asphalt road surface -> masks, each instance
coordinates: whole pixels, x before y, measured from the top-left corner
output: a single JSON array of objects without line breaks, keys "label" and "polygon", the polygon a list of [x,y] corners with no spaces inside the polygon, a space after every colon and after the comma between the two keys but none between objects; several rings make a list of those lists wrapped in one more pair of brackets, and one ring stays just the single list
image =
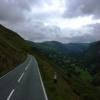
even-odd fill
[{"label": "asphalt road surface", "polygon": [[39,70],[38,65],[34,57],[30,55],[29,55],[24,63],[23,63],[7,74],[1,78],[0,79],[0,100],[48,100],[44,87],[41,77]]}]

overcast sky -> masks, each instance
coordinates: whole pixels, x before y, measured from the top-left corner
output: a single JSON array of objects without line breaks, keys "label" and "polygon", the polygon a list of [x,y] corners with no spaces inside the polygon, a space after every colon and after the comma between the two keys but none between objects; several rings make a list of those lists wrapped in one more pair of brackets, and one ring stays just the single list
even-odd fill
[{"label": "overcast sky", "polygon": [[66,43],[71,42],[90,42],[100,40],[100,0],[0,0],[0,24],[2,24],[17,32],[23,37],[26,39],[38,42],[45,41],[50,41],[54,40],[64,42]]}]

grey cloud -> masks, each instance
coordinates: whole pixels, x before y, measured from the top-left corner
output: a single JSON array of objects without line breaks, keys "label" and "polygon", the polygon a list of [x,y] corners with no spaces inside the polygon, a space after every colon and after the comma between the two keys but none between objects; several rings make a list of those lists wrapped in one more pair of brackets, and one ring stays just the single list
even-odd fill
[{"label": "grey cloud", "polygon": [[69,0],[69,4],[66,5],[68,9],[68,10],[65,11],[64,16],[65,17],[72,17],[83,16],[90,15],[94,15],[94,17],[99,18],[100,16],[100,0]]},{"label": "grey cloud", "polygon": [[84,33],[84,28],[80,31],[75,30],[77,31],[73,30],[75,31],[67,31],[69,32],[73,32],[70,34],[75,34],[76,33],[81,35],[74,35],[71,37],[65,37],[60,39],[60,41],[65,42],[66,42],[81,43],[79,42],[87,43],[88,41],[88,43],[96,41],[100,41],[100,23],[98,24],[94,24],[86,26],[87,29],[88,27],[88,31]]},{"label": "grey cloud", "polygon": [[[28,11],[29,13],[30,11],[32,6],[36,6],[38,7],[45,1],[43,0],[1,0],[0,3],[0,23],[4,23],[4,25],[5,25],[17,32],[23,37],[26,39],[28,39],[34,41],[47,41],[54,40],[64,42],[91,42],[96,40],[100,40],[100,24],[96,24],[88,26],[87,25],[88,31],[85,32],[87,33],[83,33],[84,31],[71,30],[65,29],[67,30],[62,30],[58,27],[54,26],[44,26],[43,24],[43,20],[45,23],[46,18],[49,19],[51,14],[49,16],[49,13],[41,14],[42,13],[33,16],[29,16],[31,17],[30,19],[26,19]],[[69,0],[68,11],[65,11],[64,16],[65,17],[71,16],[72,17],[82,16],[89,15],[94,15],[96,18],[99,17],[100,13],[100,8],[99,3],[100,5],[100,0]],[[70,37],[63,34],[71,34],[72,36]],[[92,27],[92,31],[91,29]],[[67,8],[67,5],[66,6]]]},{"label": "grey cloud", "polygon": [[[80,31],[75,30],[71,30],[65,29],[67,30],[62,30],[58,27],[54,26],[50,27],[51,26],[44,26],[43,23],[39,22],[32,21],[34,22],[32,24],[31,21],[26,23],[28,24],[27,25],[25,24],[26,22],[25,23],[21,23],[15,26],[9,27],[15,31],[17,31],[20,35],[26,39],[33,41],[39,42],[46,41],[51,41],[53,40],[67,43],[72,42],[72,43],[83,42],[91,42],[95,41],[100,40],[100,24],[96,24],[90,25],[87,26],[88,30],[89,31],[84,31],[84,29],[83,29]],[[71,36],[66,35],[68,34]]]},{"label": "grey cloud", "polygon": [[[83,34],[81,35],[77,36],[79,35],[73,36],[68,38],[68,37],[63,38],[62,41],[62,42],[66,42],[67,40],[67,42],[80,43],[80,42],[87,43],[88,41],[88,43],[96,41],[100,41],[100,24],[91,24],[93,25],[88,25],[87,27],[88,29],[87,34],[85,34],[81,33],[85,30],[83,28],[83,31],[81,31],[77,34]],[[73,32],[75,33],[74,30]],[[91,29],[92,29],[92,30],[91,31]],[[77,32],[78,32],[78,31],[77,30]]]},{"label": "grey cloud", "polygon": [[33,5],[35,1],[36,2],[35,0],[1,0],[0,3],[0,21],[5,21],[11,23],[19,22],[24,21],[27,15],[27,13],[25,13],[31,10],[32,3]]},{"label": "grey cloud", "polygon": [[93,30],[92,35],[97,39],[95,40],[100,40],[100,24],[94,24],[89,26],[93,28]]},{"label": "grey cloud", "polygon": [[42,41],[55,40],[55,38],[56,38],[60,35],[58,35],[60,31],[60,29],[58,27],[54,26],[50,27],[44,26],[45,25],[41,22],[37,22],[35,21],[31,22],[31,20],[29,23],[28,21],[26,26],[26,23],[25,25],[26,21],[25,23],[22,23],[18,24],[15,26],[9,27],[15,31],[17,31],[20,35],[26,39],[34,41]]},{"label": "grey cloud", "polygon": [[69,42],[76,43],[89,43],[97,40],[91,35],[84,35],[82,36],[77,36],[69,38]]}]

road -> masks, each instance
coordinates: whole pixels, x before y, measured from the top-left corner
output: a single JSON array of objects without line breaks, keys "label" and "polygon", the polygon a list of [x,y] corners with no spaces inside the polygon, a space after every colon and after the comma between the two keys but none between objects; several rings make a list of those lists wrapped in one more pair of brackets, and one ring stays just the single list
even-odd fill
[{"label": "road", "polygon": [[30,55],[29,55],[26,60],[26,61],[4,76],[0,78],[0,100],[48,100],[44,87],[41,77],[39,70],[38,65],[34,57]]}]

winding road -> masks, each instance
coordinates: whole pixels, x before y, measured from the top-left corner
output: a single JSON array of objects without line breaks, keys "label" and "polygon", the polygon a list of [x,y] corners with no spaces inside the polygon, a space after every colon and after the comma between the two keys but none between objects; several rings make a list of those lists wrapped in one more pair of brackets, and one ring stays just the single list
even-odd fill
[{"label": "winding road", "polygon": [[33,56],[29,55],[26,60],[25,62],[18,66],[13,70],[8,73],[2,77],[0,79],[0,100],[48,100],[45,90],[42,80],[39,70],[38,65],[36,60]]}]

